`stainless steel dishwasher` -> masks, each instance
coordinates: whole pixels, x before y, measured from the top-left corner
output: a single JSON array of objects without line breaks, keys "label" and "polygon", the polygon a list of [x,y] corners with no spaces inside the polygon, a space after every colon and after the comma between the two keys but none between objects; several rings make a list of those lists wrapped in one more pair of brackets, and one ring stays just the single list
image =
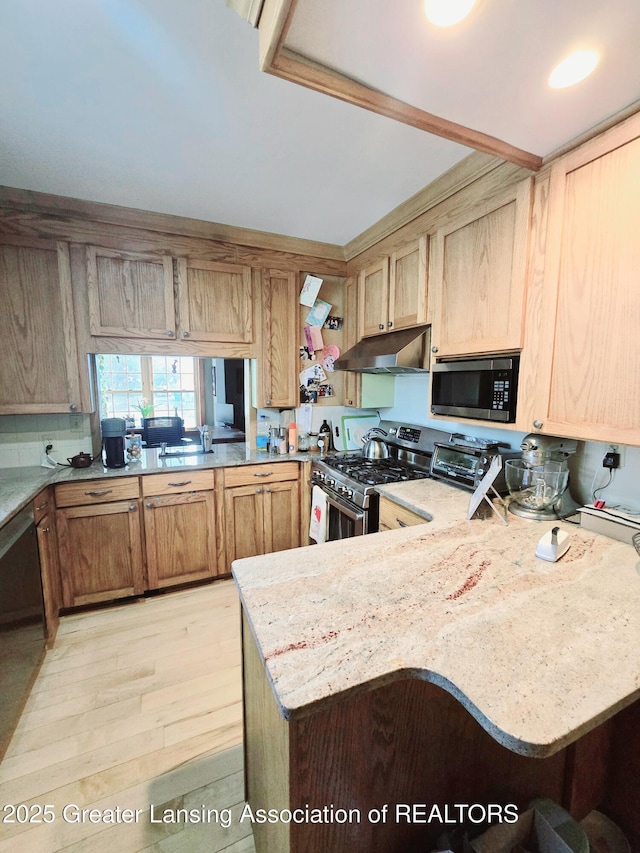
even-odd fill
[{"label": "stainless steel dishwasher", "polygon": [[37,540],[32,510],[29,506],[16,515],[0,529],[0,760],[5,752],[41,664],[45,649],[44,608]]}]

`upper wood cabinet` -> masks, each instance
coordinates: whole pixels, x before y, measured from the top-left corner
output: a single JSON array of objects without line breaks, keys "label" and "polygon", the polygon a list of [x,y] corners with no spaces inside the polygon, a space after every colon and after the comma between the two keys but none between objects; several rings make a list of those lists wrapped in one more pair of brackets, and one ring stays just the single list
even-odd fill
[{"label": "upper wood cabinet", "polygon": [[171,256],[159,256],[119,251],[87,246],[87,262],[90,330],[92,335],[101,336],[152,338],[176,338],[176,318],[173,283],[173,265]]},{"label": "upper wood cabinet", "polygon": [[253,331],[251,267],[180,258],[177,262],[178,275],[179,337],[201,341],[249,343],[253,340]]},{"label": "upper wood cabinet", "polygon": [[297,274],[293,272],[269,269],[263,271],[261,293],[262,327],[262,339],[261,358],[258,365],[257,407],[294,407],[299,405],[299,386],[298,373],[299,359],[297,330],[298,326],[298,300],[299,292]]},{"label": "upper wood cabinet", "polygon": [[173,339],[226,343],[249,343],[253,341],[253,321],[250,267],[184,258],[177,259],[177,280],[174,294],[173,257],[127,252],[88,246],[87,259],[90,328],[91,335],[151,339]]},{"label": "upper wood cabinet", "polygon": [[373,266],[361,271],[359,282],[359,295],[360,311],[359,336],[364,337],[416,326],[426,322],[427,309],[427,239],[425,236],[408,244]]},{"label": "upper wood cabinet", "polygon": [[72,297],[69,248],[67,243],[38,240],[28,242],[2,237],[0,241],[0,291],[2,295],[2,310],[0,314],[0,336],[6,356],[0,364],[0,414],[57,413],[81,410],[79,370]]},{"label": "upper wood cabinet", "polygon": [[531,267],[539,274],[531,280],[527,325],[527,360],[521,386],[520,402],[527,407],[527,420],[521,428],[540,429],[546,433],[610,442],[640,445],[640,283],[640,119],[636,116],[560,159],[552,166],[548,182],[540,181],[536,201],[542,203],[548,186],[548,221],[546,229],[541,229],[540,252]]},{"label": "upper wood cabinet", "polygon": [[431,268],[431,294],[434,301],[432,343],[438,356],[449,356],[517,350],[523,346],[525,290],[532,190],[532,180],[527,179],[486,202],[463,217],[452,221],[440,228],[432,245]]}]

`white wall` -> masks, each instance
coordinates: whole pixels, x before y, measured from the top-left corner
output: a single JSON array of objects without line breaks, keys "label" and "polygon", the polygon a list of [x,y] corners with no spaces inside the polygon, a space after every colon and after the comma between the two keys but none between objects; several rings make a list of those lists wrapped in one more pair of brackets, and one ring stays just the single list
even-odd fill
[{"label": "white wall", "polygon": [[68,458],[80,452],[93,453],[90,424],[90,416],[81,414],[13,415],[0,417],[0,468],[33,466],[40,465],[43,455],[45,437],[53,440],[54,449],[51,454],[56,461],[66,463]]},{"label": "white wall", "polygon": [[[518,450],[525,433],[490,427],[479,427],[457,422],[435,421],[428,416],[428,393],[429,373],[400,376],[396,376],[395,395],[395,406],[380,410],[381,418],[431,427],[447,431],[494,439],[506,443],[512,448]],[[611,446],[603,443],[579,441],[577,453],[569,460],[571,476],[571,490],[575,499],[581,503],[591,503],[594,478],[596,474],[595,487],[606,484],[609,478],[608,470],[602,467],[602,459]],[[603,500],[610,506],[618,505],[640,511],[640,448],[621,446],[621,467],[615,471],[611,484],[605,489],[598,492],[597,497]]]}]

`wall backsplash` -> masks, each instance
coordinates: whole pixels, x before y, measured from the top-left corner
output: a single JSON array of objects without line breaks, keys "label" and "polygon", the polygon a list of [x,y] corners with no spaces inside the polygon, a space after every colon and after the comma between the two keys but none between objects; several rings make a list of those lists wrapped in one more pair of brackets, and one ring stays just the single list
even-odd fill
[{"label": "wall backsplash", "polygon": [[[396,377],[395,406],[380,410],[381,419],[394,420],[428,426],[446,431],[491,438],[507,443],[512,448],[517,450],[525,433],[469,425],[459,422],[449,423],[430,419],[428,409],[428,389],[429,373]],[[577,453],[569,459],[571,478],[571,490],[575,499],[582,503],[591,503],[593,489],[606,484],[610,473],[602,467],[602,459],[611,446],[603,443],[579,441]],[[599,490],[597,496],[611,506],[619,506],[640,511],[640,447],[622,446],[621,451],[621,467],[615,471],[611,484],[603,490]]]},{"label": "wall backsplash", "polygon": [[83,414],[41,414],[37,415],[8,415],[0,417],[0,468],[33,466],[41,465],[46,438],[52,439],[54,447],[51,455],[56,461],[67,464],[67,458],[81,452],[92,453],[92,444],[90,422],[92,416]]}]

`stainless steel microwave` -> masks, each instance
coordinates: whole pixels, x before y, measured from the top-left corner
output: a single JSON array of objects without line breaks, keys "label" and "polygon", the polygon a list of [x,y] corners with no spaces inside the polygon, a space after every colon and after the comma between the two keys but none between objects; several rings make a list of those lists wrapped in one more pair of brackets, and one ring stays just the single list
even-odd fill
[{"label": "stainless steel microwave", "polygon": [[515,422],[516,412],[519,361],[519,356],[502,356],[465,360],[440,361],[431,367],[431,413],[459,418],[468,418],[507,423]]}]

